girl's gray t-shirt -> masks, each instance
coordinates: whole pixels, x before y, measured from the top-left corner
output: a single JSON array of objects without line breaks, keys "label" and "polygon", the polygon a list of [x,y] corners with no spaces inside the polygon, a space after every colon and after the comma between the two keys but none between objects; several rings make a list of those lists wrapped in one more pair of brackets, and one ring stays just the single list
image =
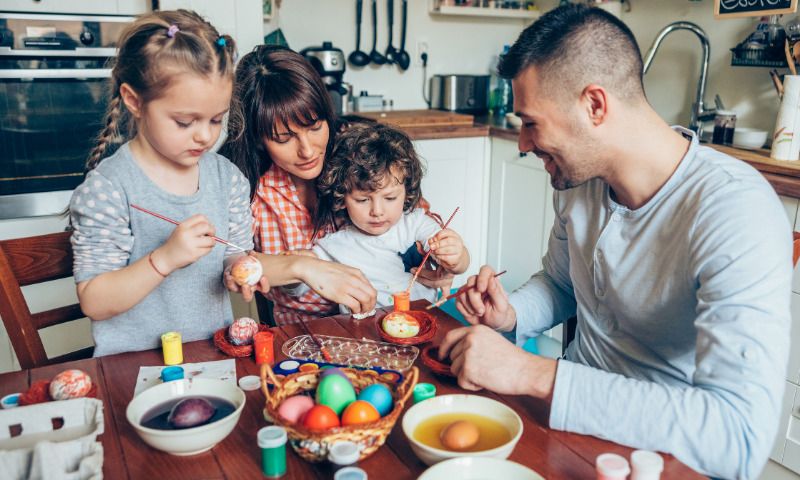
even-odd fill
[{"label": "girl's gray t-shirt", "polygon": [[[103,273],[124,268],[163,244],[175,228],[173,224],[132,208],[134,204],[181,222],[195,214],[204,214],[214,226],[217,236],[249,250],[253,248],[252,233],[252,219],[249,206],[249,183],[235,165],[223,156],[207,151],[200,159],[199,189],[194,194],[187,196],[174,195],[163,190],[147,177],[135,161],[127,142],[86,175],[86,179],[73,193],[70,203],[70,215],[73,228],[72,243],[74,258],[73,270],[76,283],[83,282]],[[160,344],[161,333],[179,331],[184,342],[210,338],[215,330],[232,323],[232,312],[227,291],[222,282],[224,257],[239,251],[219,243],[211,252],[194,263],[173,272],[132,309],[106,320],[92,321],[92,332],[95,344],[94,356],[157,348]]]}]

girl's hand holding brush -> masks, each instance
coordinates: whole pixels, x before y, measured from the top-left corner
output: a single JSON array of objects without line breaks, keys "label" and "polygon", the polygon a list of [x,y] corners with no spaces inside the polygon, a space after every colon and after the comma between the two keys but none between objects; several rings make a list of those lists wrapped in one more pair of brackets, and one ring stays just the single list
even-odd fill
[{"label": "girl's hand holding brush", "polygon": [[172,232],[166,242],[152,252],[152,260],[160,273],[167,276],[174,271],[191,264],[212,251],[216,244],[214,237],[215,228],[204,215],[197,214],[192,216],[180,223]]}]

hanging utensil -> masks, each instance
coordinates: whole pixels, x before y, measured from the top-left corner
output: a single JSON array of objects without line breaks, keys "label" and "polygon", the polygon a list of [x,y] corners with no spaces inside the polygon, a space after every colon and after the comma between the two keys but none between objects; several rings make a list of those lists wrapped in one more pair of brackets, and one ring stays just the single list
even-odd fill
[{"label": "hanging utensil", "polygon": [[398,52],[393,46],[393,34],[394,12],[394,0],[387,0],[388,26],[389,27],[388,34],[388,45],[386,49],[385,56],[386,60],[388,64],[392,64],[396,62],[396,57]]},{"label": "hanging utensil", "polygon": [[400,49],[397,53],[396,58],[396,62],[400,69],[404,71],[408,69],[410,65],[410,57],[408,53],[405,49],[406,40],[407,18],[407,0],[402,0],[402,13],[401,36],[401,40]]},{"label": "hanging utensil", "polygon": [[350,53],[348,60],[353,66],[360,67],[366,66],[370,61],[369,55],[365,52],[360,50],[361,30],[363,0],[356,0],[356,46],[354,51]]},{"label": "hanging utensil", "polygon": [[372,0],[372,18],[373,36],[372,49],[370,53],[370,59],[374,64],[378,65],[382,65],[386,63],[386,58],[382,54],[378,52],[376,48],[377,44],[377,0]]}]

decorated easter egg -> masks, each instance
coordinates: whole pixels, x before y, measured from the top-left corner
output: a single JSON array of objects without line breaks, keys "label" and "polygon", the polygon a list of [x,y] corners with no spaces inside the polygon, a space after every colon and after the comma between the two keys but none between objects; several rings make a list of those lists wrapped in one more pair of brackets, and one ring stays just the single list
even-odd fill
[{"label": "decorated easter egg", "polygon": [[331,428],[338,427],[340,424],[337,414],[329,407],[325,405],[316,405],[309,409],[303,418],[303,425],[312,430],[325,430]]},{"label": "decorated easter egg", "polygon": [[329,407],[338,415],[351,403],[356,400],[356,396],[355,391],[351,383],[343,377],[336,375],[328,375],[319,382],[316,392],[316,402],[321,405],[325,405]]},{"label": "decorated easter egg", "polygon": [[350,380],[342,370],[336,367],[326,367],[328,368],[323,368],[320,374],[320,379],[323,379],[331,375],[336,375],[340,376],[350,382]]},{"label": "decorated easter egg", "polygon": [[381,416],[374,406],[368,402],[361,400],[356,400],[347,406],[342,415],[342,425],[344,426],[360,424],[373,422],[379,420]]},{"label": "decorated easter egg", "polygon": [[382,322],[382,329],[391,336],[401,338],[408,338],[416,336],[419,332],[420,328],[420,324],[418,320],[404,312],[400,311],[394,311],[385,316]]},{"label": "decorated easter egg", "polygon": [[478,427],[474,423],[463,420],[459,420],[448,425],[440,432],[440,439],[442,443],[447,449],[455,451],[463,451],[468,449],[477,444],[480,434]]},{"label": "decorated easter egg", "polygon": [[254,335],[258,332],[258,325],[256,321],[248,317],[242,317],[237,319],[229,326],[228,333],[229,342],[235,345],[247,345],[252,344]]},{"label": "decorated easter egg", "polygon": [[246,285],[256,285],[263,275],[263,270],[260,262],[255,258],[249,255],[240,257],[232,266],[230,273],[236,283],[241,286]]},{"label": "decorated easter egg", "polygon": [[384,384],[376,383],[364,388],[357,397],[357,399],[370,403],[379,413],[381,417],[384,416],[392,410],[393,401],[391,391]]},{"label": "decorated easter egg", "polygon": [[50,396],[55,400],[62,400],[87,396],[92,387],[92,381],[89,375],[82,371],[77,369],[72,369],[63,371],[55,376],[50,383],[49,390]]},{"label": "decorated easter egg", "polygon": [[168,423],[176,428],[188,428],[201,425],[209,421],[216,412],[216,408],[209,400],[199,397],[188,397],[181,400],[173,406],[167,419]]},{"label": "decorated easter egg", "polygon": [[292,424],[297,423],[314,405],[314,401],[311,397],[304,395],[297,395],[285,399],[278,408],[278,412],[281,417]]}]

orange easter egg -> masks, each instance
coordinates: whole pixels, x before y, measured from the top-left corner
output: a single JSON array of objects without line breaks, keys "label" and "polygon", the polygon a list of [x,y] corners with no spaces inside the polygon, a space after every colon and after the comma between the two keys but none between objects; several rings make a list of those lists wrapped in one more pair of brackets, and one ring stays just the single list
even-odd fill
[{"label": "orange easter egg", "polygon": [[307,411],[303,418],[303,422],[304,426],[312,430],[324,430],[340,426],[339,418],[331,408],[325,405],[316,405]]},{"label": "orange easter egg", "polygon": [[342,425],[346,426],[373,422],[380,419],[380,414],[374,406],[368,402],[363,400],[357,400],[351,403],[344,411],[342,415]]}]

